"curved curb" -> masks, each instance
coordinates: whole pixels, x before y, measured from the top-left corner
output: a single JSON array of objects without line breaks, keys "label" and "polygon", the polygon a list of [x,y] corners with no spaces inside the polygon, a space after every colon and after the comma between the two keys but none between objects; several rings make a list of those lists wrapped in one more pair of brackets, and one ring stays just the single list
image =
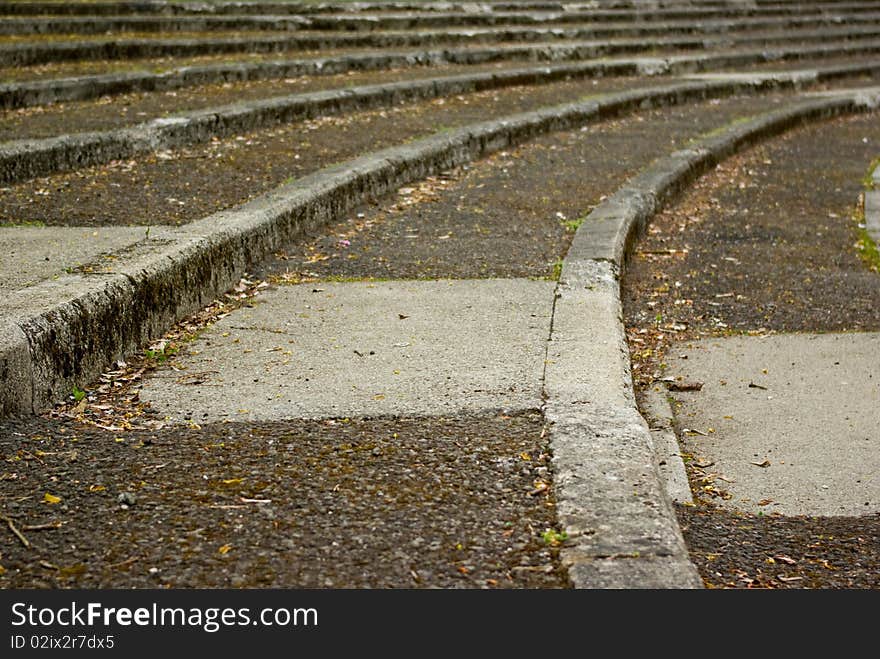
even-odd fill
[{"label": "curved curb", "polygon": [[[609,42],[574,42],[567,44],[539,44],[484,48],[468,48],[353,55],[316,59],[308,59],[185,67],[161,73],[137,72],[0,84],[0,109],[13,109],[66,101],[87,100],[101,96],[142,91],[166,91],[194,85],[282,78],[306,75],[330,75],[351,71],[378,70],[419,65],[482,64],[520,60],[543,61],[588,60],[615,47]],[[639,63],[639,72],[648,75],[691,72],[726,66],[738,66],[776,61],[850,55],[864,55],[880,52],[880,40],[862,42],[846,42],[802,48],[783,48],[700,55],[643,57],[623,61]],[[620,60],[595,61],[597,76],[620,65]],[[642,52],[651,47],[652,43],[628,43],[622,48]]]},{"label": "curved curb", "polygon": [[564,9],[560,11],[466,11],[375,13],[347,12],[301,16],[293,13],[269,14],[198,14],[98,16],[46,16],[32,17],[20,16],[6,17],[0,24],[0,35],[92,34],[126,31],[198,31],[221,30],[251,31],[270,30],[352,30],[357,31],[372,30],[522,25],[566,24],[578,22],[653,22],[667,20],[694,20],[731,19],[759,16],[781,17],[794,15],[827,16],[842,20],[849,16],[876,11],[876,5],[869,3],[853,3],[829,12],[801,6],[699,6],[633,9]]},{"label": "curved curb", "polygon": [[[240,14],[267,13],[280,14],[286,13],[299,14],[328,13],[351,11],[352,6],[344,2],[274,2],[262,0],[254,2],[246,1],[213,1],[209,3],[189,3],[160,0],[106,2],[102,1],[63,3],[34,1],[7,3],[0,15],[125,15],[136,14],[159,15]],[[474,3],[448,2],[398,2],[390,0],[386,2],[357,2],[357,10],[362,11],[451,11],[464,11]],[[553,2],[532,2],[528,0],[511,0],[507,2],[492,3],[489,7],[543,9],[561,12],[565,7],[565,3]],[[603,0],[603,4],[632,5],[624,0]]]},{"label": "curved curb", "polygon": [[[543,27],[515,27],[460,29],[409,32],[297,33],[281,37],[269,36],[199,39],[126,39],[107,41],[31,42],[0,45],[0,66],[26,66],[83,59],[108,59],[119,60],[136,58],[246,53],[281,53],[286,51],[352,48],[404,48],[427,47],[564,40],[593,40],[619,38],[654,38],[672,35],[688,35],[710,39],[723,35],[725,42],[734,40],[737,32],[748,30],[781,30],[781,38],[789,40],[816,38],[850,38],[875,34],[878,28],[873,24],[843,27],[832,18],[785,17],[697,23],[690,21],[664,23],[591,25],[587,27],[567,26],[559,28]],[[801,32],[796,34],[785,31],[824,26],[835,26],[826,30],[827,34]]]},{"label": "curved curb", "polygon": [[[327,13],[351,11],[352,6],[344,2],[274,2],[262,0],[254,2],[246,1],[213,1],[209,3],[189,3],[160,0],[107,2],[103,1],[64,3],[34,1],[7,3],[0,15],[102,15],[159,14],[163,15],[222,14],[284,13],[301,14]],[[391,0],[384,2],[357,2],[358,11],[464,11],[474,3],[465,2],[401,2]],[[494,2],[487,6],[497,10],[525,8],[536,10],[562,11],[567,3],[553,2],[533,2],[529,0],[510,0],[506,2]],[[632,6],[632,2],[624,0],[601,0],[601,5]],[[658,4],[663,4],[665,0],[658,0]]]},{"label": "curved curb", "polygon": [[563,559],[577,588],[700,588],[702,582],[690,560],[658,469],[650,430],[635,405],[620,297],[620,278],[628,248],[644,225],[661,205],[703,172],[745,146],[809,120],[874,108],[880,103],[880,89],[869,93],[851,92],[809,100],[758,117],[702,139],[686,150],[675,152],[636,175],[587,216],[576,233],[564,263],[557,291],[545,378],[547,401],[545,410],[554,458],[558,515],[572,542],[563,551]]},{"label": "curved curb", "polygon": [[773,79],[730,81],[692,81],[652,89],[624,92],[597,99],[551,107],[468,126],[370,154],[323,170],[276,189],[244,205],[156,235],[137,244],[131,253],[115,261],[116,268],[103,274],[70,275],[23,290],[0,301],[0,314],[14,318],[24,335],[12,328],[0,334],[0,373],[15,379],[0,379],[0,416],[44,409],[111,363],[233,285],[247,267],[309,228],[323,224],[369,196],[377,196],[410,182],[542,134],[640,108],[775,86]]},{"label": "curved curb", "polygon": [[[202,142],[288,122],[452,95],[527,84],[542,84],[566,78],[605,75],[633,75],[645,68],[639,59],[614,63],[577,63],[513,69],[503,71],[443,77],[293,95],[203,109],[168,118],[160,118],[130,127],[106,131],[74,134],[42,139],[28,139],[0,144],[0,185],[16,183],[36,177],[83,168],[158,150]],[[772,79],[780,89],[831,78],[880,72],[880,61],[849,65],[816,69],[805,74],[797,72],[760,76],[744,76],[745,79]]]},{"label": "curved curb", "polygon": [[308,27],[311,23],[310,19],[293,15],[212,16],[214,15],[140,16],[133,15],[116,17],[74,16],[33,18],[29,17],[6,17],[0,24],[0,35],[97,34],[109,32],[138,31],[147,32],[174,31],[247,30],[251,31],[272,30],[296,30]]},{"label": "curved curb", "polygon": [[875,246],[880,245],[880,165],[876,165],[871,173],[871,183],[869,188],[864,191],[864,211],[865,227],[868,234],[875,244]]},{"label": "curved curb", "polygon": [[[208,3],[185,3],[162,0],[132,1],[60,3],[36,1],[7,3],[1,15],[34,15],[49,14],[72,15],[123,15],[144,13],[169,15],[274,13],[317,14],[352,11],[352,6],[344,2],[274,2],[270,0],[220,1]],[[641,10],[646,7],[638,0],[590,0],[586,2],[562,2],[535,0],[494,0],[490,3],[429,1],[424,2],[389,0],[357,2],[357,9],[364,12],[385,11],[430,11],[434,12],[471,11],[476,4],[492,11],[565,11],[568,7],[581,5],[596,8]],[[743,0],[651,0],[651,6],[657,8],[680,8],[684,6],[725,6],[742,8]],[[848,0],[808,0],[800,2],[804,6],[818,7],[830,10],[842,4],[846,6],[853,4]],[[754,6],[779,6],[777,0],[751,0]],[[859,7],[865,3],[854,3]]]},{"label": "curved curb", "polygon": [[440,97],[447,95],[470,93],[516,85],[545,83],[569,77],[584,77],[594,75],[634,75],[640,69],[634,61],[617,64],[580,63],[522,68],[503,71],[442,77],[291,95],[188,112],[169,118],[160,118],[131,127],[106,131],[64,135],[52,138],[19,140],[0,144],[0,184],[8,184],[57,172],[71,170],[167,148],[195,143],[288,122]]}]

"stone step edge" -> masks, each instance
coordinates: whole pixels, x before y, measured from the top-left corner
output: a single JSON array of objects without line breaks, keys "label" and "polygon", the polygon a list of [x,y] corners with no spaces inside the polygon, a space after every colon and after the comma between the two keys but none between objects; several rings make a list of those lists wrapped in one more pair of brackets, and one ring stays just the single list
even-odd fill
[{"label": "stone step edge", "polygon": [[[285,78],[306,75],[329,75],[353,71],[378,70],[419,65],[482,64],[523,60],[560,61],[589,60],[607,52],[608,46],[599,41],[567,44],[536,44],[496,48],[470,49],[448,49],[352,55],[325,58],[184,67],[163,73],[135,72],[0,84],[0,109],[15,109],[58,102],[87,100],[107,95],[135,92],[166,91],[194,85]],[[879,40],[857,40],[795,48],[767,48],[740,52],[644,57],[639,59],[652,62],[652,66],[666,72],[689,71],[715,67],[830,56],[861,55],[877,52],[880,47]],[[650,43],[628,45],[630,51],[642,52],[651,47]],[[597,60],[596,65],[607,63],[615,64],[616,60]]]},{"label": "stone step edge", "polygon": [[[351,11],[351,4],[335,2],[318,3],[306,2],[231,2],[189,3],[149,0],[149,2],[86,2],[68,3],[46,2],[18,2],[5,4],[0,15],[119,15],[142,14],[177,15],[267,13],[321,14]],[[637,10],[644,9],[643,5],[631,0],[593,0],[589,2],[563,2],[519,0],[486,3],[491,11],[514,11],[519,10],[544,11],[563,11],[570,7],[588,7],[613,9],[626,8]],[[389,2],[357,2],[358,10],[367,12],[378,11],[466,11],[475,5],[471,2]],[[743,7],[743,0],[655,0],[652,4],[658,7],[726,6]],[[752,0],[751,4],[760,7],[797,4],[806,7],[822,7],[830,10],[840,5],[851,4],[852,0],[802,0],[796,3],[773,0]]]},{"label": "stone step edge", "polygon": [[863,193],[864,195],[863,207],[865,228],[875,247],[880,246],[880,160],[873,164],[873,170],[869,170],[870,181]]},{"label": "stone step edge", "polygon": [[465,127],[373,153],[321,171],[270,192],[250,202],[143,241],[147,255],[120,260],[119,269],[103,274],[71,274],[22,290],[0,301],[0,416],[41,411],[131,351],[232,286],[249,266],[305,231],[328,222],[369,196],[379,196],[402,185],[539,135],[653,104],[671,104],[756,86],[762,83],[716,81],[683,83],[659,90],[619,94],[603,99],[552,107]]},{"label": "stone step edge", "polygon": [[720,133],[715,132],[643,169],[585,217],[563,262],[556,296],[545,378],[546,414],[553,457],[558,515],[570,538],[561,553],[576,588],[693,588],[702,584],[691,562],[658,468],[650,429],[636,406],[622,316],[620,280],[628,250],[653,214],[698,176],[742,148],[812,120],[877,108],[880,103],[880,88],[820,95],[727,127]]},{"label": "stone step edge", "polygon": [[292,33],[288,36],[263,36],[224,38],[206,38],[118,39],[110,41],[27,42],[0,45],[0,67],[27,66],[86,59],[107,59],[120,60],[153,57],[173,57],[219,54],[263,53],[346,48],[395,48],[464,45],[499,42],[534,42],[543,40],[572,40],[655,37],[665,35],[687,35],[709,39],[733,39],[736,34],[759,30],[800,30],[824,28],[847,30],[854,36],[877,27],[878,15],[854,17],[842,23],[830,16],[814,18],[798,16],[698,23],[691,21],[636,24],[602,24],[568,25],[560,28],[519,26],[508,27],[425,31],[382,31],[339,33]]},{"label": "stone step edge", "polygon": [[447,12],[361,15],[353,13],[305,16],[293,14],[261,15],[97,16],[81,16],[5,17],[0,24],[0,34],[20,36],[32,35],[93,34],[133,31],[154,32],[229,30],[252,31],[275,30],[343,30],[370,31],[380,29],[414,29],[425,28],[565,24],[580,22],[643,22],[673,20],[710,20],[761,17],[809,16],[820,18],[829,16],[842,21],[852,16],[876,11],[876,5],[870,1],[845,5],[828,10],[799,6],[757,7],[697,7],[631,10],[606,10],[602,9],[554,12]]},{"label": "stone step edge", "polygon": [[[402,103],[526,84],[544,84],[565,78],[598,75],[637,75],[647,68],[654,75],[664,71],[645,66],[640,59],[601,63],[577,63],[519,68],[495,72],[475,73],[290,95],[187,112],[171,118],[159,118],[126,128],[64,135],[50,138],[17,140],[0,144],[0,185],[8,185],[51,174],[80,169],[138,155],[243,133],[285,123],[319,117],[360,111]],[[880,71],[880,60],[770,75],[756,75],[751,77],[775,80],[780,87],[792,87]]]}]

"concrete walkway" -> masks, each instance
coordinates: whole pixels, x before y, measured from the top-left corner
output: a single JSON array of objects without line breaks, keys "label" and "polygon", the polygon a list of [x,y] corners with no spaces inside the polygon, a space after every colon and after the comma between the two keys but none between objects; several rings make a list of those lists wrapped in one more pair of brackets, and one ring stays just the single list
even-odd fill
[{"label": "concrete walkway", "polygon": [[718,501],[721,506],[753,513],[796,515],[861,515],[880,512],[880,364],[880,333],[855,333],[851,334],[796,334],[704,340],[671,348],[669,361],[670,374],[680,383],[703,383],[698,391],[676,391],[673,396],[682,403],[676,412],[683,448],[705,471],[718,474],[715,485],[732,496]]},{"label": "concrete walkway", "polygon": [[176,364],[183,372],[164,370],[146,382],[140,396],[169,421],[211,422],[221,420],[265,421],[292,418],[330,418],[390,415],[424,416],[504,410],[509,411],[536,410],[542,406],[542,379],[555,282],[522,280],[492,280],[484,281],[364,282],[304,284],[280,287],[261,296],[262,302],[229,315],[205,331]]}]

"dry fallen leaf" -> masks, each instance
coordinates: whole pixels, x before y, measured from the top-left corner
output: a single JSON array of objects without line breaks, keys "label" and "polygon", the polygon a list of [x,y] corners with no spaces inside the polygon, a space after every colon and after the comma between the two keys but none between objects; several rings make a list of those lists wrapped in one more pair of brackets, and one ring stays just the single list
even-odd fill
[{"label": "dry fallen leaf", "polygon": [[759,463],[760,462],[752,462],[753,465],[764,468],[768,467],[771,465],[770,461],[765,459],[765,460]]},{"label": "dry fallen leaf", "polygon": [[671,391],[678,391],[682,392],[691,391],[700,391],[703,386],[703,382],[667,382],[667,388]]},{"label": "dry fallen leaf", "polygon": [[225,544],[219,548],[218,552],[223,555],[227,554],[232,548],[232,545],[228,544]]}]

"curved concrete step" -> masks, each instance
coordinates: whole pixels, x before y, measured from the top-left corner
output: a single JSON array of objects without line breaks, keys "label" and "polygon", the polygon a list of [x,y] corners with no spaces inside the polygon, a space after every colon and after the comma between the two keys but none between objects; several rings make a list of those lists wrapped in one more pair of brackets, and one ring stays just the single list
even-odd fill
[{"label": "curved concrete step", "polygon": [[432,27],[566,24],[580,22],[699,20],[756,16],[825,16],[839,21],[852,14],[876,11],[876,4],[868,2],[854,2],[826,7],[793,6],[783,5],[759,7],[731,6],[727,7],[707,6],[674,7],[644,10],[620,9],[596,9],[559,11],[451,12],[362,13],[318,14],[307,17],[291,14],[228,15],[116,16],[9,17],[0,24],[0,34],[11,35],[42,34],[94,34],[117,32],[238,30],[251,31],[287,29],[292,30],[359,30],[418,29]]},{"label": "curved concrete step", "polygon": [[[248,265],[311,226],[325,222],[369,195],[377,196],[408,182],[456,165],[548,131],[555,130],[652,104],[669,104],[755,86],[754,82],[693,82],[647,92],[629,92],[587,102],[568,104],[466,127],[371,154],[296,181],[236,209],[223,212],[146,240],[112,275],[68,275],[7,297],[0,306],[5,316],[0,364],[5,381],[16,385],[4,386],[0,409],[5,415],[44,409],[76,383],[98,373],[107,364],[235,282]],[[836,97],[817,100],[798,110],[800,115],[852,111],[866,107],[873,96],[849,91]]]},{"label": "curved concrete step", "polygon": [[[557,475],[556,488],[560,521],[574,543],[562,552],[576,586],[591,588],[655,588],[688,587],[699,583],[680,537],[677,521],[658,471],[651,432],[635,405],[620,300],[620,277],[628,246],[658,208],[703,172],[746,145],[781,132],[803,122],[837,113],[841,106],[826,105],[831,97],[809,100],[727,127],[648,167],[592,211],[580,225],[563,266],[556,297],[545,381],[547,400],[545,415],[552,425],[550,435]],[[878,98],[876,88],[867,102],[876,109]],[[584,363],[592,366],[585,374]]]},{"label": "curved concrete step", "polygon": [[[700,173],[747,144],[771,136],[804,121],[877,107],[880,91],[874,88],[803,99],[783,108],[712,132],[684,149],[659,160],[635,176],[587,216],[577,230],[553,297],[552,324],[544,374],[545,414],[553,456],[559,520],[569,537],[561,556],[576,588],[692,588],[701,585],[683,545],[678,525],[657,472],[650,433],[634,405],[620,313],[619,278],[627,243],[657,208]],[[586,104],[575,104],[479,125],[442,138],[433,138],[383,152],[325,172],[246,207],[203,220],[200,226],[165,232],[109,274],[92,280],[72,277],[38,287],[4,301],[4,343],[24,342],[16,362],[4,361],[3,366],[44,368],[50,364],[25,361],[36,357],[55,358],[100,327],[114,327],[114,336],[94,339],[81,358],[119,338],[134,316],[147,312],[155,323],[181,300],[168,301],[167,296],[198,296],[195,287],[223,286],[216,278],[234,276],[234,259],[243,262],[265,248],[278,224],[298,219],[317,221],[335,215],[346,202],[332,198],[338,193],[359,197],[448,166],[450,161],[465,159],[505,146],[521,129],[523,138],[561,126],[558,121],[583,122]],[[409,164],[421,171],[404,171]]]},{"label": "curved concrete step", "polygon": [[[708,40],[722,34],[726,39],[746,38],[745,30],[785,30],[777,36],[790,41],[795,37],[787,31],[802,30],[805,38],[814,33],[816,38],[863,37],[876,32],[880,14],[869,14],[862,16],[853,16],[841,27],[841,21],[826,17],[808,17],[798,16],[696,22],[684,21],[638,24],[594,24],[557,27],[526,27],[346,33],[326,32],[294,33],[289,36],[218,37],[201,39],[187,38],[155,38],[82,40],[0,44],[0,66],[25,66],[83,59],[130,59],[169,56],[179,57],[228,53],[277,53],[304,50],[351,48],[395,48],[477,44],[621,38],[628,37],[668,37],[672,35],[705,35]],[[817,30],[824,26],[826,33],[820,35]]]},{"label": "curved concrete step", "polygon": [[[432,98],[526,84],[541,84],[568,78],[588,77],[597,74],[596,64],[576,63],[409,81],[295,95],[192,111],[168,118],[161,118],[127,128],[97,132],[65,135],[44,139],[29,139],[0,144],[0,184],[9,184],[57,172],[82,168],[146,153],[259,129],[282,123]],[[846,66],[822,67],[807,71],[753,76],[776,88],[790,88],[839,78],[880,72],[880,61],[874,60]],[[617,70],[602,69],[603,75],[639,72],[639,62],[621,62]]]},{"label": "curved concrete step", "polygon": [[[166,91],[194,85],[236,81],[285,78],[303,75],[324,75],[356,70],[373,70],[421,65],[464,64],[480,64],[524,60],[556,61],[590,59],[616,50],[643,52],[651,47],[650,43],[628,42],[617,47],[613,44],[598,42],[565,44],[541,44],[517,46],[349,55],[319,59],[309,59],[184,67],[161,73],[137,72],[5,84],[0,86],[0,108],[11,109],[64,101],[85,100],[102,96],[137,91]],[[696,55],[642,58],[638,64],[640,72],[690,72],[771,61],[842,56],[868,55],[878,52],[880,42],[870,39],[866,41],[831,43],[824,45]],[[603,68],[608,71],[619,70],[619,61],[602,60],[597,63],[597,72]]]},{"label": "curved concrete step", "polygon": [[[207,13],[214,14],[315,14],[354,11],[348,3],[278,2],[213,2],[209,4],[151,0],[147,2],[88,2],[64,3],[32,1],[5,3],[0,7],[0,15],[127,15],[138,14],[183,15]],[[580,8],[638,9],[644,6],[636,0],[593,0],[589,2],[558,2],[535,0],[507,0],[480,4],[488,11],[562,11]],[[372,12],[385,11],[409,11],[438,12],[471,10],[475,3],[463,2],[389,2],[358,2],[356,11]],[[831,9],[840,5],[851,4],[851,0],[797,0],[793,2],[774,0],[752,0],[748,4],[760,7],[783,6],[795,4],[804,7],[818,7]],[[658,7],[706,6],[711,7],[725,6],[742,7],[744,3],[740,0],[653,0],[652,5]]]}]

